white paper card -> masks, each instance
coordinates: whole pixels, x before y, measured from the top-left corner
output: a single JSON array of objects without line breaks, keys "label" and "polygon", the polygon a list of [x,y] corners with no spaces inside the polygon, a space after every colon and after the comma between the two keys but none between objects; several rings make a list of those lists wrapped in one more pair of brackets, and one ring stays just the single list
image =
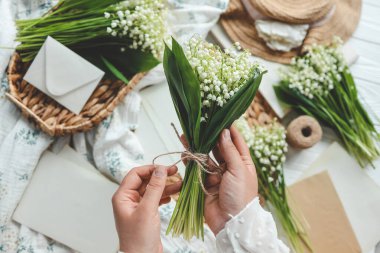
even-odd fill
[{"label": "white paper card", "polygon": [[[118,238],[114,222],[111,199],[118,186],[100,174],[94,171],[96,169],[89,164],[85,166],[80,166],[48,151],[43,154],[43,155],[23,196],[13,216],[14,220],[62,243],[75,250],[85,253],[99,253],[116,252],[118,248]],[[65,153],[64,157],[68,157],[70,151],[64,150]]]},{"label": "white paper card", "polygon": [[59,152],[59,156],[73,163],[74,163],[82,168],[87,169],[98,174],[104,176],[95,168],[80,154],[70,147],[70,146],[67,145],[63,147],[63,149]]},{"label": "white paper card", "polygon": [[[137,135],[145,151],[144,158],[144,163],[152,163],[152,161],[157,155],[169,152],[181,151],[185,150],[183,146],[176,136],[175,132],[171,125],[173,122],[179,132],[182,132],[181,126],[177,117],[170,94],[169,89],[167,84],[158,84],[146,88],[140,92],[142,99],[142,104],[141,113],[139,121],[139,127],[136,132]],[[164,156],[158,159],[157,163],[166,165],[170,165],[176,162],[180,159],[180,155],[176,154],[171,156]],[[178,164],[180,174],[183,176],[185,171],[182,163]]]},{"label": "white paper card", "polygon": [[380,239],[380,188],[365,172],[357,163],[339,144],[335,142],[327,149],[319,157],[304,173],[303,178],[310,177],[327,169],[344,207],[346,213],[354,231],[363,252],[368,252],[374,248],[376,244]]},{"label": "white paper card", "polygon": [[79,114],[87,101],[102,78],[104,74],[104,72],[71,50],[51,37],[49,35],[23,78],[30,83],[56,101],[74,113]]}]

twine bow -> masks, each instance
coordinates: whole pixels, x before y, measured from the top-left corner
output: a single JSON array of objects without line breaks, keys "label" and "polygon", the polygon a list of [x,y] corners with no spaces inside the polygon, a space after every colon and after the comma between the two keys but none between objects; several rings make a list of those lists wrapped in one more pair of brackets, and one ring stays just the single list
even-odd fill
[{"label": "twine bow", "polygon": [[199,182],[204,193],[208,195],[213,196],[217,195],[219,193],[210,193],[206,188],[203,182],[202,175],[202,171],[208,174],[210,174],[222,176],[224,172],[223,166],[218,165],[208,154],[199,153],[193,152],[182,143],[181,138],[174,124],[172,122],[171,124],[178,138],[184,146],[185,151],[178,151],[161,154],[155,157],[152,162],[154,166],[156,165],[155,161],[159,158],[165,156],[175,154],[181,154],[181,159],[180,159],[169,167],[169,168],[173,167],[182,161],[185,163],[188,161],[192,161],[196,163],[197,173]]}]

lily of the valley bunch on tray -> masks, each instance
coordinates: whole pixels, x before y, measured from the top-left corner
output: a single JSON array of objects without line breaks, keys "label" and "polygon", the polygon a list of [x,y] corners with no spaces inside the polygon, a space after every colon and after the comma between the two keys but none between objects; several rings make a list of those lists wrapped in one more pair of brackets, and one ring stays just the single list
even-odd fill
[{"label": "lily of the valley bunch on tray", "polygon": [[241,117],[234,124],[242,134],[250,150],[252,159],[255,165],[258,177],[260,196],[266,200],[266,207],[273,210],[295,252],[304,252],[304,245],[310,248],[309,241],[300,222],[294,214],[289,206],[285,180],[283,170],[283,165],[286,159],[286,153],[288,150],[288,145],[286,141],[286,131],[284,127],[275,120],[267,125],[254,125],[251,128],[245,118]]},{"label": "lily of the valley bunch on tray", "polygon": [[42,17],[35,19],[17,21],[18,30],[17,41],[21,43],[17,48],[24,62],[32,61],[47,37],[50,36],[65,45],[103,70],[110,76],[128,83],[128,78],[139,72],[148,71],[159,63],[164,49],[164,40],[167,35],[165,21],[166,8],[161,0],[141,0],[131,1],[109,0],[61,0],[51,11]]},{"label": "lily of the valley bunch on tray", "polygon": [[320,45],[315,45],[311,46],[305,55],[293,59],[290,67],[282,72],[282,81],[275,87],[275,91],[278,98],[289,106],[309,115],[314,117],[334,130],[340,138],[348,152],[352,154],[363,168],[368,163],[372,164],[373,161],[380,156],[380,149],[379,147],[380,135],[376,130],[373,122],[359,100],[358,92],[353,78],[345,61],[341,52],[341,43],[338,38],[330,46]]},{"label": "lily of the valley bunch on tray", "polygon": [[[172,38],[172,49],[166,46],[164,56],[164,68],[174,106],[180,122],[185,137],[189,145],[188,150],[194,154],[202,154],[207,155],[213,149],[222,130],[231,126],[231,124],[243,114],[251,103],[260,84],[264,72],[258,64],[250,61],[250,54],[246,51],[236,53],[232,50],[222,51],[219,47],[204,41],[198,37],[192,37],[183,48]],[[187,239],[204,236],[204,204],[205,194],[211,194],[203,191],[203,185],[208,169],[206,165],[202,169],[199,163],[192,160],[188,162],[181,192],[171,219],[167,232],[172,232],[174,236],[182,235]],[[236,49],[240,49],[240,45],[236,45]]]}]

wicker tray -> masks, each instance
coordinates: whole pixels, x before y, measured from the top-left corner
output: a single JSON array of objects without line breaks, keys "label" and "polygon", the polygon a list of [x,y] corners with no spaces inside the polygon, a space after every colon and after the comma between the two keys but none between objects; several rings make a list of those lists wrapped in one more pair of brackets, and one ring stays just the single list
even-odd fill
[{"label": "wicker tray", "polygon": [[128,94],[144,75],[143,73],[136,74],[127,85],[121,81],[114,81],[103,79],[99,84],[87,102],[79,115],[73,113],[52,99],[24,80],[23,77],[29,65],[22,62],[19,54],[15,53],[12,57],[9,64],[7,73],[9,82],[10,91],[5,95],[21,109],[23,115],[30,120],[43,131],[52,136],[60,136],[89,130],[110,115],[119,102]]}]

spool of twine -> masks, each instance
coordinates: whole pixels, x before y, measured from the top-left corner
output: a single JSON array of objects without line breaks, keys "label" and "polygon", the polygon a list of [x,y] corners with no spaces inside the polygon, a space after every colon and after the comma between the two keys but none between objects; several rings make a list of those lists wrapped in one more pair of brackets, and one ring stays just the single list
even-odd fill
[{"label": "spool of twine", "polygon": [[287,129],[287,141],[292,147],[300,149],[305,149],[311,147],[321,140],[323,132],[321,127],[317,120],[312,117],[304,115],[297,118],[292,121],[289,125]]}]

